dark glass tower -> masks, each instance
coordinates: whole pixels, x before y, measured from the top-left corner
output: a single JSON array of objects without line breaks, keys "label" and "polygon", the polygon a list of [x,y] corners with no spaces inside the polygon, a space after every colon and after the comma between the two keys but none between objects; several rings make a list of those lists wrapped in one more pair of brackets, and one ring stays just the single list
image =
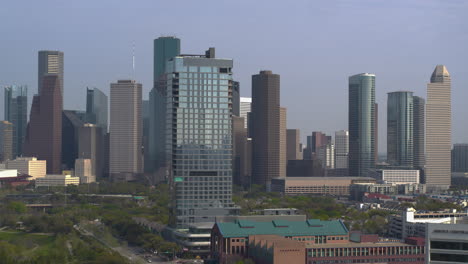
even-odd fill
[{"label": "dark glass tower", "polygon": [[153,77],[154,85],[149,95],[149,119],[148,148],[145,152],[146,157],[145,172],[152,172],[159,175],[165,174],[163,172],[158,170],[163,166],[162,162],[164,158],[164,142],[162,139],[161,135],[165,133],[164,126],[164,119],[157,119],[165,115],[159,115],[156,113],[165,113],[165,97],[157,95],[156,88],[161,77],[161,82],[164,82],[164,76],[162,76],[165,70],[166,61],[180,54],[180,39],[173,37],[161,37],[154,40],[154,73]]},{"label": "dark glass tower", "polygon": [[387,110],[387,159],[390,165],[412,168],[414,155],[413,144],[413,119],[414,115],[413,108],[413,92],[400,91],[398,92],[394,92],[388,93]]},{"label": "dark glass tower", "polygon": [[27,120],[27,86],[9,86],[5,87],[4,94],[4,107],[5,119],[13,124],[13,158],[17,157],[22,155],[23,151],[23,144],[26,132]]},{"label": "dark glass tower", "polygon": [[369,169],[375,168],[375,80],[375,74],[363,73],[349,77],[349,109],[348,113],[349,131],[349,174],[352,176],[367,176]]},{"label": "dark glass tower", "polygon": [[413,153],[414,157],[413,160],[413,164],[414,168],[422,170],[425,164],[425,100],[422,98],[417,96],[413,96]]},{"label": "dark glass tower", "polygon": [[103,134],[107,133],[108,123],[108,98],[102,91],[97,88],[91,89],[87,88],[86,113],[86,123],[94,124],[102,129],[100,130]]}]

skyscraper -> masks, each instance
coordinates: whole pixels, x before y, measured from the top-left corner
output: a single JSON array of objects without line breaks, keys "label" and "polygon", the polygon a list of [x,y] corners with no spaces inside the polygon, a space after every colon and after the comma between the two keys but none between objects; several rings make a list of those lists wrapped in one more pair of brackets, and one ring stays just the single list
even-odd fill
[{"label": "skyscraper", "polygon": [[309,160],[317,158],[316,154],[317,154],[319,148],[328,144],[331,143],[331,136],[328,136],[324,133],[316,131],[314,131],[311,136],[307,136],[307,143],[306,148],[304,151],[304,159],[308,159]]},{"label": "skyscraper", "polygon": [[250,156],[248,152],[247,141],[247,130],[244,126],[244,120],[242,117],[234,116],[232,121],[233,125],[233,183],[242,186],[246,186],[246,187],[250,185],[250,175],[251,171],[249,170],[250,166],[249,167],[250,162],[248,159]]},{"label": "skyscraper", "polygon": [[302,160],[302,147],[300,143],[300,130],[298,129],[287,129],[286,135],[287,137],[286,141],[287,146],[286,157],[287,160]]},{"label": "skyscraper", "polygon": [[412,168],[414,156],[413,143],[414,134],[413,127],[414,122],[413,120],[414,116],[413,107],[414,107],[413,100],[413,92],[399,91],[388,93],[387,112],[387,159],[389,164],[393,166],[398,166]]},{"label": "skyscraper", "polygon": [[60,80],[60,76],[51,74],[42,77],[41,91],[39,95],[34,96],[31,109],[30,120],[27,129],[24,147],[24,152],[25,156],[36,157],[40,160],[47,160],[47,174],[57,174],[61,173],[62,128],[62,110],[63,110]]},{"label": "skyscraper", "polygon": [[3,162],[7,160],[12,160],[13,158],[13,124],[7,121],[0,121],[0,162]]},{"label": "skyscraper", "polygon": [[4,107],[5,119],[13,124],[13,157],[21,156],[23,149],[23,144],[26,132],[27,120],[27,86],[9,86],[5,87],[4,94]]},{"label": "skyscraper", "polygon": [[88,184],[96,181],[96,176],[93,171],[92,167],[92,163],[90,159],[86,159],[80,158],[81,159],[76,159],[74,167],[75,167],[75,177],[79,177],[80,179],[80,183],[86,183]]},{"label": "skyscraper", "polygon": [[158,116],[158,113],[165,113],[165,98],[157,95],[156,87],[158,86],[158,81],[161,77],[161,82],[165,82],[162,76],[165,71],[166,62],[170,59],[180,54],[180,39],[173,37],[161,37],[154,40],[154,60],[153,87],[149,96],[149,114],[150,112],[149,127],[148,144],[147,157],[144,171],[164,174],[164,172],[158,172],[159,169],[163,167],[164,153],[164,142],[161,135],[165,133],[164,127],[165,123],[164,119],[158,119],[158,117],[165,118],[164,114]]},{"label": "skyscraper", "polygon": [[454,144],[452,151],[452,172],[461,172],[465,173],[468,172],[468,144]]},{"label": "skyscraper", "polygon": [[422,170],[425,164],[425,100],[422,98],[417,96],[413,96],[413,157],[413,164],[414,168]]},{"label": "skyscraper", "polygon": [[62,165],[65,169],[69,170],[73,169],[75,165],[75,161],[79,156],[79,129],[84,126],[85,123],[82,119],[82,117],[78,111],[70,110],[64,110],[62,116],[62,149],[61,153],[62,157],[61,159]]},{"label": "skyscraper", "polygon": [[106,172],[105,169],[105,140],[106,136],[101,132],[102,128],[93,124],[87,123],[78,129],[78,157],[82,159],[90,159],[92,168],[92,174],[99,178],[103,177]]},{"label": "skyscraper", "polygon": [[260,71],[260,73],[252,76],[252,107],[251,111],[252,153],[252,179],[253,183],[265,186],[271,182],[272,179],[281,177],[280,158],[280,135],[280,76],[269,71]]},{"label": "skyscraper", "polygon": [[225,215],[233,213],[232,192],[232,162],[233,158],[232,127],[232,73],[233,61],[229,59],[218,59],[214,57],[214,51],[211,47],[209,52],[204,55],[184,55],[176,56],[166,62],[165,74],[154,90],[155,101],[165,103],[163,111],[156,112],[156,120],[164,120],[166,129],[159,135],[164,146],[164,160],[160,163],[164,167],[165,177],[174,185],[176,225],[182,227],[190,223],[215,221],[216,216]]},{"label": "skyscraper", "polygon": [[286,177],[287,155],[287,138],[286,134],[287,130],[287,109],[284,107],[280,107],[280,177]]},{"label": "skyscraper", "polygon": [[89,123],[94,124],[102,128],[101,131],[103,134],[107,133],[108,127],[108,98],[102,91],[97,88],[92,88],[94,89],[87,88],[86,111],[86,122]]},{"label": "skyscraper", "polygon": [[120,80],[116,83],[112,83],[110,89],[110,171],[111,177],[119,177],[119,173],[134,175],[142,172],[142,119],[142,111],[141,107],[142,101],[142,85],[133,80]]},{"label": "skyscraper", "polygon": [[240,97],[240,117],[244,118],[244,125],[248,130],[248,113],[252,112],[251,111],[251,108],[252,98],[248,97]]},{"label": "skyscraper", "polygon": [[451,183],[451,103],[451,79],[449,73],[444,65],[437,65],[431,77],[430,83],[427,86],[426,131],[426,157],[425,182],[430,189],[448,189]]},{"label": "skyscraper", "polygon": [[335,169],[348,169],[348,165],[349,145],[349,132],[346,130],[343,130],[335,132]]},{"label": "skyscraper", "polygon": [[63,100],[64,75],[64,53],[60,51],[49,51],[45,50],[43,51],[39,51],[38,56],[38,94],[41,94],[41,91],[44,84],[43,77],[49,75],[56,75],[59,79],[58,83],[61,94],[62,100]]},{"label": "skyscraper", "polygon": [[375,74],[363,73],[349,77],[349,109],[348,113],[349,135],[349,174],[352,176],[367,176],[369,169],[375,168],[375,80]]}]

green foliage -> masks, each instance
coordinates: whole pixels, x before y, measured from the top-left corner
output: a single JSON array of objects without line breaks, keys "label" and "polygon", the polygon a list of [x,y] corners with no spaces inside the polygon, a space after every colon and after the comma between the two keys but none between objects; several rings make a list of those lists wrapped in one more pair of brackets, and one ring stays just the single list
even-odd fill
[{"label": "green foliage", "polygon": [[7,206],[7,209],[15,213],[20,214],[24,213],[28,210],[27,209],[26,205],[22,202],[16,201],[11,201],[13,202],[9,202]]}]

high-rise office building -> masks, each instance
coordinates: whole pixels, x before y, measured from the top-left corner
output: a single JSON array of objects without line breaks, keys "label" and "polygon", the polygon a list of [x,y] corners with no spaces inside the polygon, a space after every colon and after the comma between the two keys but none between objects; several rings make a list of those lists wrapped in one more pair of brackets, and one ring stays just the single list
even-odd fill
[{"label": "high-rise office building", "polygon": [[430,83],[427,86],[426,124],[426,155],[425,178],[425,182],[430,189],[448,189],[451,183],[451,79],[449,73],[444,65],[437,65],[431,77]]},{"label": "high-rise office building", "polygon": [[166,62],[165,73],[156,87],[154,95],[159,98],[154,101],[164,103],[164,110],[156,112],[156,120],[161,120],[165,122],[163,127],[167,128],[160,135],[164,148],[164,159],[161,164],[164,168],[165,176],[174,185],[176,225],[181,227],[191,223],[215,221],[216,216],[231,214],[237,212],[232,203],[232,162],[233,158],[232,127],[232,73],[233,61],[229,59],[218,59],[214,57],[214,47],[210,49],[205,55],[182,55],[176,56]]},{"label": "high-rise office building", "polygon": [[335,163],[335,146],[332,142],[328,143],[328,144],[320,146],[316,151],[316,155],[317,159],[321,161],[322,168],[327,169],[334,169]]},{"label": "high-rise office building", "polygon": [[302,160],[302,146],[300,143],[300,130],[298,129],[287,129],[286,133],[287,139],[286,138],[287,145],[286,150],[287,148],[286,155],[286,159],[289,160]]},{"label": "high-rise office building", "polygon": [[13,124],[7,121],[0,121],[0,162],[4,162],[4,161],[13,159]]},{"label": "high-rise office building", "polygon": [[414,120],[414,114],[413,109],[414,105],[413,100],[413,92],[403,91],[394,92],[388,93],[387,110],[387,159],[389,164],[393,166],[397,166],[411,168],[413,167],[414,152],[413,144],[414,132],[413,128]]},{"label": "high-rise office building", "polygon": [[142,101],[142,85],[133,80],[120,80],[116,83],[112,83],[110,89],[110,171],[111,177],[119,177],[118,173],[135,175],[142,172],[142,111],[141,107]]},{"label": "high-rise office building", "polygon": [[97,126],[102,128],[101,131],[103,134],[107,133],[108,127],[108,97],[102,91],[97,88],[92,88],[94,89],[87,88],[86,107],[86,122],[97,125]]},{"label": "high-rise office building", "polygon": [[56,75],[59,81],[57,82],[59,86],[60,94],[62,98],[62,105],[63,103],[63,98],[64,76],[64,53],[60,51],[49,51],[46,50],[38,52],[38,93],[40,96],[44,82],[43,80],[45,76],[50,75]]},{"label": "high-rise office building", "polygon": [[82,159],[91,159],[92,173],[98,178],[102,178],[106,172],[105,169],[105,137],[107,136],[102,133],[102,128],[94,124],[87,123],[78,129],[78,157]]},{"label": "high-rise office building", "polygon": [[96,181],[96,175],[93,173],[92,162],[90,159],[86,159],[80,158],[81,159],[76,159],[74,167],[75,167],[75,177],[79,177],[80,179],[80,183],[88,183],[86,184],[92,183]]},{"label": "high-rise office building", "polygon": [[281,157],[280,152],[281,148],[280,139],[281,134],[280,131],[281,122],[280,113],[280,76],[269,71],[260,71],[260,73],[252,76],[251,132],[252,136],[252,179],[253,183],[265,186],[271,182],[271,179],[278,178],[285,175],[281,175]]},{"label": "high-rise office building", "polygon": [[413,164],[414,168],[422,170],[425,164],[425,100],[422,98],[417,96],[413,96]]},{"label": "high-rise office building", "polygon": [[5,119],[13,124],[13,157],[21,156],[23,148],[23,144],[26,132],[27,120],[27,86],[9,86],[4,88],[4,109]]},{"label": "high-rise office building", "polygon": [[152,172],[152,167],[149,165],[151,165],[149,152],[149,123],[150,117],[149,104],[149,100],[143,100],[142,103],[142,135],[143,133],[142,143],[144,158],[143,166],[144,168],[144,172]]},{"label": "high-rise office building", "polygon": [[233,115],[236,116],[240,116],[240,83],[237,81],[233,81],[232,90],[232,95]]},{"label": "high-rise office building", "polygon": [[314,131],[311,136],[307,136],[307,143],[306,147],[304,151],[304,159],[310,160],[312,159],[316,159],[317,157],[317,153],[319,148],[328,144],[332,142],[331,140],[331,136],[328,136],[324,133],[316,131]]},{"label": "high-rise office building", "polygon": [[248,113],[252,112],[251,111],[252,98],[250,97],[240,97],[240,117],[244,118],[244,125],[248,130]]},{"label": "high-rise office building", "polygon": [[452,172],[461,172],[465,173],[468,172],[468,144],[455,144],[453,145],[452,154]]},{"label": "high-rise office building", "polygon": [[246,187],[250,185],[250,175],[251,171],[249,158],[251,155],[247,152],[249,151],[248,146],[247,130],[244,126],[244,119],[241,117],[233,116],[233,178],[233,182],[238,185]]},{"label": "high-rise office building", "polygon": [[378,160],[378,156],[379,136],[378,138],[379,130],[379,121],[378,116],[379,108],[377,103],[375,103],[374,111],[375,109],[374,119],[375,121],[374,137],[375,144],[374,145],[375,148],[374,153],[374,160],[377,164]]},{"label": "high-rise office building", "polygon": [[352,176],[366,176],[371,168],[375,168],[375,80],[375,74],[363,73],[349,77],[349,109],[348,113],[349,137],[349,174]]},{"label": "high-rise office building", "polygon": [[160,37],[154,40],[154,60],[153,87],[149,96],[149,111],[150,115],[148,133],[148,146],[146,162],[145,167],[145,171],[163,175],[164,171],[159,170],[164,167],[163,163],[164,157],[164,147],[165,143],[162,139],[162,136],[165,132],[164,126],[165,124],[164,119],[156,119],[165,115],[158,115],[158,113],[165,113],[165,102],[163,97],[157,95],[156,87],[158,86],[158,81],[164,82],[165,74],[164,76],[166,62],[170,59],[180,54],[180,39],[173,37]]},{"label": "high-rise office building", "polygon": [[286,134],[287,130],[287,109],[284,107],[280,107],[280,160],[280,177],[286,177],[287,155],[287,138]]},{"label": "high-rise office building", "polygon": [[340,131],[336,131],[335,134],[335,169],[348,169],[348,165],[349,145],[349,132],[346,130],[342,130]]},{"label": "high-rise office building", "polygon": [[69,110],[64,110],[62,116],[62,155],[61,162],[62,160],[62,165],[66,170],[70,170],[74,168],[75,161],[79,156],[79,129],[84,126],[85,122],[83,121],[79,111]]},{"label": "high-rise office building", "polygon": [[41,160],[47,160],[47,173],[52,174],[57,173],[61,173],[62,130],[62,113],[63,107],[60,80],[60,76],[56,75],[47,75],[42,77],[41,91],[39,95],[34,96],[31,108],[30,120],[27,129],[24,147],[24,152],[25,156],[36,157]]}]

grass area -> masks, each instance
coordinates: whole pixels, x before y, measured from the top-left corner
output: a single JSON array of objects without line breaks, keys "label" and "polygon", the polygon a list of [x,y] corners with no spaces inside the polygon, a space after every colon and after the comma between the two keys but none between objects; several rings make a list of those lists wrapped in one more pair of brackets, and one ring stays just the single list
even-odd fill
[{"label": "grass area", "polygon": [[0,240],[8,242],[15,245],[20,245],[31,249],[38,246],[47,246],[52,245],[55,239],[55,236],[46,234],[42,234],[28,233],[10,230],[4,230],[0,232]]}]

